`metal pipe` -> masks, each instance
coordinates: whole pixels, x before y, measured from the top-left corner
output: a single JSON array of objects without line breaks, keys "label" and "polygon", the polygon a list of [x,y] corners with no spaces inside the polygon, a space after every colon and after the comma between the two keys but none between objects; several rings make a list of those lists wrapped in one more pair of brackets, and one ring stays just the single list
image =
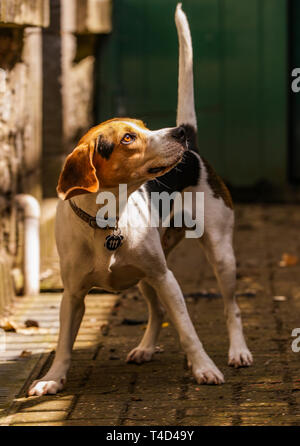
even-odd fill
[{"label": "metal pipe", "polygon": [[33,196],[26,194],[18,194],[15,198],[18,207],[22,209],[24,217],[24,250],[23,263],[24,285],[24,295],[37,295],[40,290],[40,237],[39,233],[40,221],[40,206],[38,201]]}]

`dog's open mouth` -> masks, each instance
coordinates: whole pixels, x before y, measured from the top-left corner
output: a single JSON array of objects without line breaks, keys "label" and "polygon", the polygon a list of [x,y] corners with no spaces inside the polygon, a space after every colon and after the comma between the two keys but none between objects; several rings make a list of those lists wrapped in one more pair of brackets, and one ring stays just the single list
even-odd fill
[{"label": "dog's open mouth", "polygon": [[182,155],[178,156],[180,157],[177,157],[176,161],[168,165],[163,166],[159,166],[151,168],[148,169],[148,173],[152,174],[156,174],[168,169],[174,168],[176,164],[181,161],[182,157]]},{"label": "dog's open mouth", "polygon": [[153,174],[155,174],[161,172],[167,168],[167,166],[157,166],[159,167],[150,168],[148,171],[148,173]]}]

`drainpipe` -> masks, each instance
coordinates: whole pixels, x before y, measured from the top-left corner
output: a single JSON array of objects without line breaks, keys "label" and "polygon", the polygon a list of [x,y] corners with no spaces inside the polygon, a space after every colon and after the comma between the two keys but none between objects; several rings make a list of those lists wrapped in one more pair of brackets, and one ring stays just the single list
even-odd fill
[{"label": "drainpipe", "polygon": [[33,196],[26,194],[18,194],[15,198],[18,207],[23,211],[24,225],[24,254],[23,263],[24,285],[24,295],[37,295],[40,290],[40,285],[39,281],[40,277],[40,238],[39,234],[40,216],[40,208],[39,203]]}]

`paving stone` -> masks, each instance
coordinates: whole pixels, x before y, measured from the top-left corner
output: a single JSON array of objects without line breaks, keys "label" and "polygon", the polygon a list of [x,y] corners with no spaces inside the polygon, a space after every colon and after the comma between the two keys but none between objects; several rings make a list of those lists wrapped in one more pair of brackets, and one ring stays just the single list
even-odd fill
[{"label": "paving stone", "polygon": [[93,419],[115,419],[120,415],[124,405],[120,400],[114,401],[114,396],[111,397],[111,401],[107,401],[103,402],[102,398],[97,395],[81,395],[72,413],[70,418],[71,420],[78,419],[86,419],[84,418]]},{"label": "paving stone", "polygon": [[39,396],[39,402],[37,402],[33,399],[25,399],[21,402],[18,410],[21,412],[38,412],[47,411],[45,412],[52,411],[68,411],[72,404],[74,396],[63,397],[61,396],[56,396],[54,397],[48,396],[47,399],[41,399]]},{"label": "paving stone", "polygon": [[41,411],[37,412],[20,412],[14,415],[11,419],[11,424],[28,423],[33,423],[57,421],[64,420],[67,416],[67,412],[63,411]]}]

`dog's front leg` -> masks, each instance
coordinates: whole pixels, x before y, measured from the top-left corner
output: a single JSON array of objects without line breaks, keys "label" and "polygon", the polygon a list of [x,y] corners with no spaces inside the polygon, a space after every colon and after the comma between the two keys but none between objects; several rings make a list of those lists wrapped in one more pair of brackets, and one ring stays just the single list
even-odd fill
[{"label": "dog's front leg", "polygon": [[206,353],[199,339],[189,316],[181,290],[172,272],[168,270],[158,277],[151,278],[151,284],[155,289],[159,298],[166,309],[175,327],[178,332],[181,344],[187,356],[188,362],[192,369],[194,376],[199,384],[220,384],[224,382],[224,377],[213,362]]},{"label": "dog's front leg", "polygon": [[39,380],[34,381],[28,391],[28,396],[36,395],[40,396],[46,394],[55,394],[59,391],[62,390],[66,382],[67,373],[70,366],[72,348],[78,332],[85,310],[84,299],[84,295],[75,296],[65,291],[62,300],[60,310],[60,329],[58,343],[53,364],[47,374]]}]

